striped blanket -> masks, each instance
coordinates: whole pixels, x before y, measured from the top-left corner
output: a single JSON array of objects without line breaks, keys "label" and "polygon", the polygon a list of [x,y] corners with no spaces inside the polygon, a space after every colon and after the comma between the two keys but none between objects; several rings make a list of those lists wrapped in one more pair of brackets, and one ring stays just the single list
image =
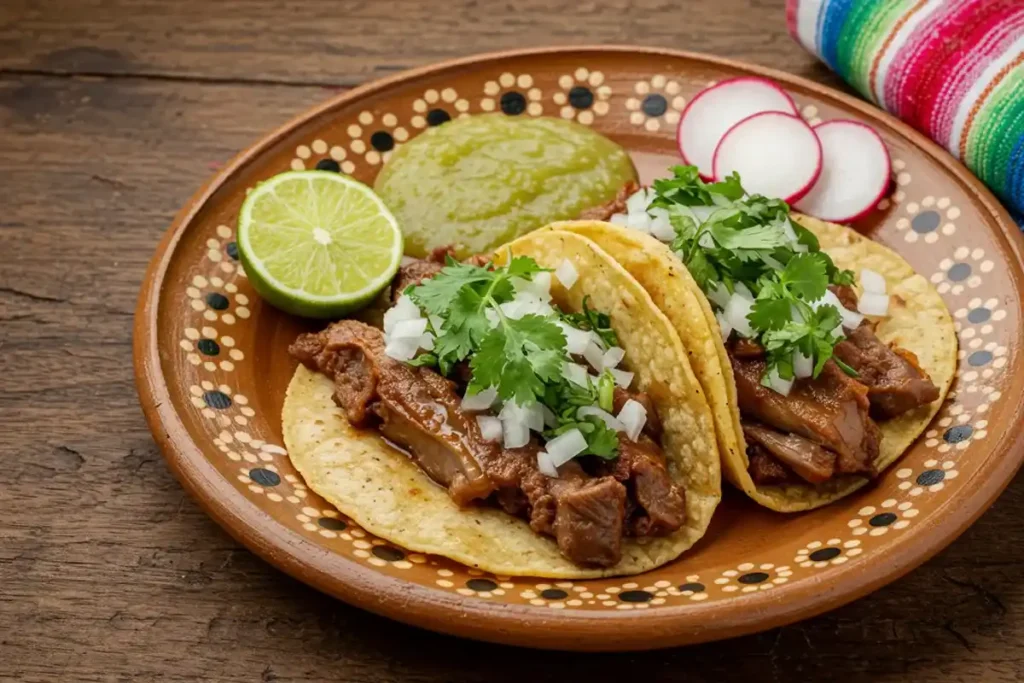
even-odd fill
[{"label": "striped blanket", "polygon": [[1005,202],[1024,228],[1024,0],[787,0],[787,19],[790,33],[863,95],[937,141],[976,174]]}]

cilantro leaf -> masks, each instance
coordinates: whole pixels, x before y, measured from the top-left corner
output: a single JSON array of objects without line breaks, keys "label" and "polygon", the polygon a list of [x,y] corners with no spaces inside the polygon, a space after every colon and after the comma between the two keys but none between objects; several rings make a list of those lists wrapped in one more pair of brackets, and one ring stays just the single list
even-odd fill
[{"label": "cilantro leaf", "polygon": [[786,299],[760,298],[754,302],[751,312],[747,316],[750,323],[755,329],[767,331],[774,330],[780,330],[791,318],[791,305]]},{"label": "cilantro leaf", "polygon": [[510,277],[518,277],[528,279],[534,274],[548,270],[541,267],[533,258],[526,256],[515,256],[509,263],[507,267],[507,275]]},{"label": "cilantro leaf", "polygon": [[545,383],[560,379],[565,352],[565,340],[563,332],[552,322],[538,315],[528,315],[517,320],[505,319],[485,336],[469,363],[473,374],[470,385],[475,392],[496,385],[501,400],[512,400],[521,405],[531,404],[545,391]]},{"label": "cilantro leaf", "polygon": [[407,293],[414,302],[429,315],[444,316],[453,300],[469,286],[492,282],[495,278],[495,273],[484,268],[464,263],[451,262],[436,275],[408,289]]},{"label": "cilantro leaf", "polygon": [[781,282],[792,294],[806,301],[815,301],[824,296],[828,283],[828,279],[826,275],[827,265],[824,254],[817,252],[795,254],[789,261],[781,275]]}]

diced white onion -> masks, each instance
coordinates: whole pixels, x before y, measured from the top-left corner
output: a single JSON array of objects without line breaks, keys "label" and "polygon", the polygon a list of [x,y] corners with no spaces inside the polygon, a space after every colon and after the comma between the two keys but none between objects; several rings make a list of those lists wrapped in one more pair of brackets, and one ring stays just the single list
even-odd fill
[{"label": "diced white onion", "polygon": [[395,305],[386,311],[383,317],[384,333],[389,334],[399,322],[420,318],[421,316],[420,310],[408,295],[403,294],[399,298]]},{"label": "diced white onion", "polygon": [[558,419],[554,412],[545,405],[539,403],[542,414],[544,425],[549,428],[553,428],[558,426]]},{"label": "diced white onion", "polygon": [[714,239],[710,232],[704,232],[700,234],[698,239],[698,243],[701,247],[710,249],[715,247]]},{"label": "diced white onion", "polygon": [[484,314],[489,323],[489,327],[493,328],[497,327],[500,321],[498,314],[493,308],[489,307],[485,309]]},{"label": "diced white onion", "polygon": [[409,361],[414,357],[418,348],[419,338],[401,338],[387,341],[384,352],[389,357],[395,360],[402,361]]},{"label": "diced white onion", "polygon": [[591,340],[584,351],[583,356],[592,367],[599,372],[603,369],[604,354],[599,346]]},{"label": "diced white onion", "polygon": [[591,342],[591,333],[587,331],[577,329],[562,321],[556,321],[556,325],[561,329],[566,339],[566,349],[568,353],[576,355],[582,354]]},{"label": "diced white onion", "polygon": [[864,292],[878,294],[886,294],[887,288],[885,277],[875,271],[868,269],[861,269],[861,282]]},{"label": "diced white onion", "polygon": [[529,429],[539,433],[543,431],[545,426],[544,414],[541,408],[541,404],[535,402],[527,406],[522,408]]},{"label": "diced white onion", "polygon": [[628,227],[628,218],[627,214],[621,213],[615,213],[610,217],[609,222],[615,225],[618,225],[624,227]]},{"label": "diced white onion", "polygon": [[670,242],[675,239],[675,231],[670,220],[668,211],[662,207],[657,207],[648,211],[651,216],[650,226],[650,231],[653,236],[659,240],[665,242]]},{"label": "diced white onion", "polygon": [[628,389],[632,382],[634,377],[634,373],[613,368],[609,370],[615,381],[618,386],[624,389]]},{"label": "diced white onion", "polygon": [[731,297],[724,311],[724,315],[731,328],[740,334],[741,336],[749,338],[754,336],[754,332],[747,318],[752,309],[753,301],[743,295],[737,290]]},{"label": "diced white onion", "polygon": [[[490,408],[497,398],[497,387],[490,386],[475,394],[466,393],[461,402],[461,408],[464,410],[473,411],[486,410]],[[509,405],[515,405],[511,401]]]},{"label": "diced white onion", "polygon": [[567,259],[564,259],[555,271],[555,276],[563,286],[567,290],[572,288],[578,278],[578,272],[574,265]]},{"label": "diced white onion", "polygon": [[625,425],[617,418],[611,414],[595,406],[585,406],[578,409],[577,414],[578,419],[582,419],[589,416],[595,416],[602,420],[607,426],[617,432],[622,431],[626,431]]},{"label": "diced white onion", "polygon": [[585,438],[579,429],[574,428],[552,439],[546,443],[545,448],[550,457],[553,464],[558,467],[564,464],[583,451],[587,448],[587,443]]},{"label": "diced white onion", "polygon": [[644,212],[636,213],[632,212],[628,214],[626,227],[643,232],[650,232],[651,228],[651,218]]},{"label": "diced white onion", "polygon": [[865,315],[878,316],[883,316],[887,315],[889,303],[889,296],[885,294],[881,294],[869,292],[865,292],[859,299],[858,308],[859,312]]},{"label": "diced white onion", "polygon": [[741,282],[734,282],[734,292],[738,293],[742,296],[752,301],[755,299],[754,295],[746,285]]},{"label": "diced white onion", "polygon": [[724,309],[728,302],[731,295],[726,286],[721,283],[710,283],[711,288],[707,295],[709,300],[716,304],[720,308]]},{"label": "diced white onion", "polygon": [[823,297],[809,304],[816,310],[823,305],[831,305],[835,307],[841,315],[843,327],[850,329],[858,327],[863,319],[863,315],[845,308],[837,296],[832,291],[827,289]]},{"label": "diced white onion", "polygon": [[587,387],[588,383],[588,371],[586,367],[580,364],[567,362],[563,367],[562,373],[564,378],[571,382],[583,387]]},{"label": "diced white onion", "polygon": [[733,329],[732,325],[726,317],[723,312],[717,312],[715,315],[720,327],[720,329],[723,341],[728,341],[730,335]]},{"label": "diced white onion", "polygon": [[502,438],[503,434],[502,424],[499,418],[488,415],[477,415],[476,419],[482,435],[483,439],[487,441],[497,441]]},{"label": "diced white onion", "polygon": [[786,380],[780,377],[776,369],[774,368],[768,373],[768,379],[770,388],[780,394],[788,397],[793,384],[793,380]]},{"label": "diced white onion", "polygon": [[647,209],[654,197],[654,191],[649,192],[645,188],[641,188],[627,199],[626,204],[627,213],[632,214],[645,213]]},{"label": "diced white onion", "polygon": [[428,332],[420,336],[418,344],[420,348],[428,351],[433,351],[434,347],[435,336]]},{"label": "diced white onion", "polygon": [[793,364],[794,374],[796,378],[808,378],[812,376],[814,366],[813,359],[805,355],[799,351],[795,351],[793,358]]},{"label": "diced white onion", "polygon": [[791,221],[787,219],[783,221],[782,226],[782,230],[785,237],[792,243],[798,243],[798,237],[792,225]]},{"label": "diced white onion", "polygon": [[616,417],[623,424],[625,433],[631,440],[636,441],[642,431],[647,419],[646,410],[642,404],[633,399],[629,399],[623,406]]},{"label": "diced white onion", "polygon": [[519,448],[525,446],[529,441],[529,428],[526,423],[518,419],[509,418],[501,420],[503,432],[503,444],[505,448]]},{"label": "diced white onion", "polygon": [[544,301],[550,300],[550,295],[551,273],[546,271],[533,274],[531,281],[524,278],[515,277],[511,279],[512,283],[517,294],[529,294],[538,297]]},{"label": "diced white onion", "polygon": [[400,339],[413,338],[418,340],[425,332],[428,322],[426,318],[415,318],[417,319],[403,320],[395,324],[394,328],[388,336],[391,339]]},{"label": "diced white onion", "polygon": [[558,478],[558,470],[552,462],[549,454],[544,451],[540,451],[537,456],[538,470],[543,474],[551,478]]},{"label": "diced white onion", "polygon": [[600,370],[611,369],[616,367],[623,359],[625,355],[625,350],[619,347],[611,347],[604,353]]},{"label": "diced white onion", "polygon": [[793,251],[797,253],[805,253],[809,251],[809,249],[807,245],[801,243],[797,243],[792,246]]}]

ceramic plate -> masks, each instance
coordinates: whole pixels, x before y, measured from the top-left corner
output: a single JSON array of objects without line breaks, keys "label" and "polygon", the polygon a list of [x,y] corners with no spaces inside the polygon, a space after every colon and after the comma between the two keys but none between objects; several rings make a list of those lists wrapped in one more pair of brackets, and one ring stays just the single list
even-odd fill
[{"label": "ceramic plate", "polygon": [[[595,48],[516,52],[472,58],[406,73],[353,90],[296,119],[242,154],[191,199],[160,244],[143,286],[135,323],[135,366],[140,395],[152,430],[176,476],[218,523],[273,565],[333,596],[398,620],[462,636],[539,647],[602,650],[638,649],[704,641],[760,630],[813,615],[856,598],[906,573],[952,541],[994,500],[1021,464],[1021,415],[1024,374],[1017,341],[1021,333],[1021,242],[1015,227],[988,191],[947,154],[908,127],[862,102],[787,74],[698,55],[658,50]],[[958,375],[944,407],[919,441],[871,487],[816,512],[786,516],[770,512],[728,489],[705,538],[677,561],[641,576],[587,581],[554,581],[484,574],[438,557],[411,553],[368,534],[308,489],[289,461],[281,439],[280,409],[294,366],[285,347],[307,325],[261,303],[246,280],[234,239],[237,210],[250,187],[282,170],[333,167],[370,184],[392,151],[431,126],[483,112],[571,118],[616,140],[630,151],[645,183],[678,161],[673,135],[681,110],[698,91],[720,80],[744,74],[766,75],[784,85],[809,123],[841,117],[864,121],[881,133],[893,156],[894,189],[856,228],[896,250],[936,286],[954,315],[960,343]]]}]

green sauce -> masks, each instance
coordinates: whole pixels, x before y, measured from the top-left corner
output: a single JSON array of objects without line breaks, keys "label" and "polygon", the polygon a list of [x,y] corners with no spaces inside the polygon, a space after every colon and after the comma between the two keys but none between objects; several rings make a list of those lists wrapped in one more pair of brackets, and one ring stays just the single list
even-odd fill
[{"label": "green sauce", "polygon": [[581,124],[552,118],[517,118],[494,113],[458,119],[429,130],[398,149],[379,174],[374,189],[397,218],[405,238],[405,253],[423,258],[434,247],[455,244],[460,257],[491,250],[513,238],[557,220],[573,219],[586,209],[611,200],[621,186],[637,176],[626,150]]}]

